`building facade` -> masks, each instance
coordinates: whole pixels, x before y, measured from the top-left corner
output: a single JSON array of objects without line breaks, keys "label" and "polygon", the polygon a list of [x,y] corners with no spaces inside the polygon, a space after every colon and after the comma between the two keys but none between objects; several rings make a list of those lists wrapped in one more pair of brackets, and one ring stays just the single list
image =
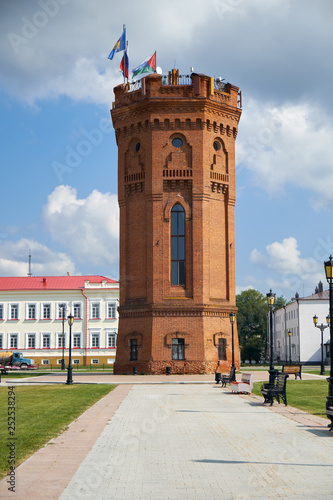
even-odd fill
[{"label": "building facade", "polygon": [[[235,286],[235,238],[234,225],[235,185],[235,142],[241,113],[238,88],[230,84],[223,84],[205,75],[193,74],[184,81],[175,69],[166,77],[155,73],[142,79],[137,89],[121,84],[114,89],[115,99],[111,113],[118,146],[118,196],[120,211],[120,296],[118,341],[115,373],[131,373],[134,368],[143,373],[202,373],[229,370],[232,359],[232,336],[229,314],[236,311]],[[239,353],[237,332],[235,327],[235,363],[239,367]]]},{"label": "building facade", "polygon": [[70,313],[75,317],[72,329],[72,364],[77,365],[113,365],[115,358],[118,324],[117,310],[119,297],[119,282],[100,276],[48,276],[46,277],[12,277],[0,278],[0,350],[18,351],[23,352],[25,357],[33,359],[37,366],[59,365],[64,354],[65,362],[68,363],[69,345],[69,329],[67,317]]},{"label": "building facade", "polygon": [[[320,329],[314,326],[313,319],[315,315],[318,317],[318,324],[326,325],[326,318],[329,313],[329,290],[324,291],[320,282],[319,287],[314,294],[301,298],[296,295],[295,299],[284,307],[275,311],[274,316],[274,347],[275,359],[285,362],[289,362],[307,364],[319,364],[321,361],[321,334]],[[329,328],[326,328],[323,333],[324,355],[324,362],[329,354],[325,345],[330,340]],[[287,335],[290,330],[291,336]]]}]

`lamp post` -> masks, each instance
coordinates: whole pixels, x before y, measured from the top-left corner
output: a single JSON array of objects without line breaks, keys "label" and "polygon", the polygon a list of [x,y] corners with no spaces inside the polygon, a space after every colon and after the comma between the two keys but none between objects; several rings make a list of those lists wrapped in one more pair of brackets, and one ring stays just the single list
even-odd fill
[{"label": "lamp post", "polygon": [[323,354],[323,333],[325,329],[329,327],[330,321],[330,317],[328,316],[326,317],[327,325],[323,325],[323,322],[321,325],[317,325],[318,319],[317,315],[313,316],[313,320],[314,326],[321,330],[321,375],[325,375],[324,357]]},{"label": "lamp post", "polygon": [[70,314],[68,317],[69,331],[69,361],[68,368],[67,379],[66,383],[70,385],[71,384],[73,384],[72,373],[71,357],[71,353],[72,341],[71,342],[72,336],[72,326],[74,322],[74,318],[73,315]]},{"label": "lamp post", "polygon": [[289,329],[288,333],[289,341],[289,362],[291,365],[291,339],[292,333]]},{"label": "lamp post", "polygon": [[234,355],[234,329],[235,317],[235,313],[231,312],[229,318],[230,316],[230,320],[232,329],[232,366],[231,364],[232,374],[231,381],[235,381],[236,379],[235,374],[236,368],[235,370]]},{"label": "lamp post", "polygon": [[61,366],[61,370],[65,370],[65,360],[64,356],[65,340],[64,326],[65,318],[65,313],[67,308],[66,304],[62,304],[62,355]]},{"label": "lamp post", "polygon": [[274,294],[271,289],[270,292],[266,294],[268,306],[269,306],[270,318],[270,361],[269,380],[269,384],[274,384],[276,373],[273,362],[273,311],[275,298],[275,294]]},{"label": "lamp post", "polygon": [[331,254],[329,260],[324,263],[326,278],[328,282],[329,286],[329,311],[330,343],[330,375],[328,379],[329,385],[328,395],[326,405],[326,410],[327,417],[332,421],[329,425],[331,431],[333,428],[333,417],[332,413],[333,401],[333,354],[333,334],[332,330],[333,326],[333,260]]}]

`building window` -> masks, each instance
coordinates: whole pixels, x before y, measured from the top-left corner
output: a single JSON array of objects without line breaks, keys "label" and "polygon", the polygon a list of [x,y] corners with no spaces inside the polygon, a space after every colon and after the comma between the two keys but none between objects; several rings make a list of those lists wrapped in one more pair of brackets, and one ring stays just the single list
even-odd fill
[{"label": "building window", "polygon": [[91,362],[93,364],[99,364],[99,359],[92,359]]},{"label": "building window", "polygon": [[91,318],[94,319],[100,319],[100,303],[98,302],[93,302],[91,306]]},{"label": "building window", "polygon": [[185,346],[184,339],[180,338],[175,338],[173,339],[172,340],[172,359],[175,360],[184,360],[185,358]]},{"label": "building window", "polygon": [[9,339],[9,348],[12,349],[17,349],[18,347],[18,334],[10,334]]},{"label": "building window", "polygon": [[51,304],[42,304],[42,318],[45,319],[51,319]]},{"label": "building window", "polygon": [[116,317],[116,313],[117,309],[116,304],[115,302],[109,302],[111,303],[107,303],[107,312],[106,317],[109,319],[115,319]]},{"label": "building window", "polygon": [[99,348],[100,346],[100,334],[98,333],[92,333],[91,336],[91,347],[94,348]]},{"label": "building window", "polygon": [[30,349],[35,349],[36,347],[36,335],[34,334],[27,334],[27,348]]},{"label": "building window", "polygon": [[61,303],[57,304],[57,318],[60,319],[66,319],[66,313],[67,307],[66,303]]},{"label": "building window", "polygon": [[218,351],[218,356],[219,360],[227,360],[227,340],[224,338],[219,338]]},{"label": "building window", "polygon": [[13,320],[18,320],[19,318],[19,305],[17,304],[11,304],[10,307],[10,319]]},{"label": "building window", "polygon": [[57,348],[60,348],[65,347],[66,343],[66,335],[62,336],[64,335],[62,333],[58,333],[57,336]]},{"label": "building window", "polygon": [[137,339],[131,339],[130,342],[130,361],[137,361],[138,357],[138,350]]},{"label": "building window", "polygon": [[108,332],[107,335],[107,347],[110,348],[115,348],[116,346],[116,332]]},{"label": "building window", "polygon": [[42,365],[49,365],[50,364],[48,359],[43,359],[42,361]]},{"label": "building window", "polygon": [[80,359],[73,359],[73,364],[79,365],[80,363]]},{"label": "building window", "polygon": [[73,306],[73,315],[75,319],[80,319],[82,318],[81,311],[81,303],[74,303]]},{"label": "building window", "polygon": [[80,348],[81,346],[81,334],[79,333],[74,333],[73,338],[73,347],[76,348]]},{"label": "building window", "polygon": [[28,304],[27,307],[27,319],[31,320],[35,320],[36,318],[36,304]]},{"label": "building window", "polygon": [[0,304],[0,320],[4,320],[4,308],[3,304]]},{"label": "building window", "polygon": [[183,208],[180,204],[175,204],[171,211],[171,285],[185,285],[185,212]]},{"label": "building window", "polygon": [[50,348],[51,344],[51,336],[48,332],[47,334],[42,334],[42,348]]},{"label": "building window", "polygon": [[0,349],[3,349],[3,334],[0,334]]}]

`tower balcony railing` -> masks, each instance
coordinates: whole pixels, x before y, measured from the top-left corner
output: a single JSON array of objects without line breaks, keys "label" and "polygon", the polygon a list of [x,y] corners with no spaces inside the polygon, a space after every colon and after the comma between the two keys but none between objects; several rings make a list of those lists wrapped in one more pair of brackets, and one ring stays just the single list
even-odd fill
[{"label": "tower balcony railing", "polygon": [[[169,74],[162,76],[162,85],[192,85],[192,75],[175,75]],[[227,88],[227,84],[220,78],[216,78],[214,81],[214,90],[225,92]],[[129,87],[128,91],[131,92],[141,89],[142,85],[142,78],[140,80],[129,82]]]}]

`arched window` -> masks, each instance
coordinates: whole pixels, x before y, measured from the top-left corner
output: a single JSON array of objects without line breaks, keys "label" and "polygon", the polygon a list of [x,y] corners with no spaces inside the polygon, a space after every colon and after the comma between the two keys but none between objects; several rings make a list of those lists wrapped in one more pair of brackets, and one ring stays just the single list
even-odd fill
[{"label": "arched window", "polygon": [[182,206],[178,203],[174,205],[171,211],[171,285],[185,285],[185,212]]}]

